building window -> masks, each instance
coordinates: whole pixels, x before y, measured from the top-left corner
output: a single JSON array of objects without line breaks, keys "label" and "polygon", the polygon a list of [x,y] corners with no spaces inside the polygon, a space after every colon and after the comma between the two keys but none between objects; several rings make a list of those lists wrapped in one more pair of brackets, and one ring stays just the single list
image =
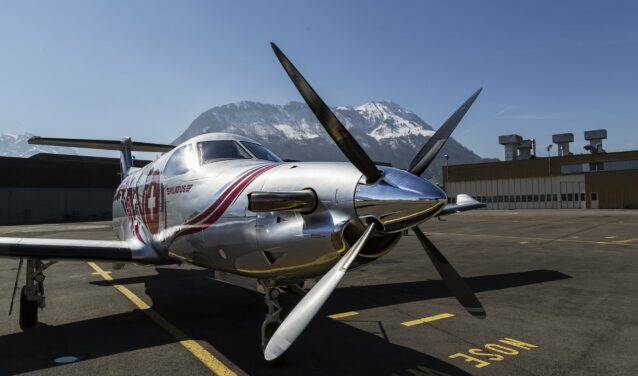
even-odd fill
[{"label": "building window", "polygon": [[540,196],[540,200],[541,202],[545,202],[545,197],[547,197],[543,194],[541,195]]},{"label": "building window", "polygon": [[561,201],[567,201],[567,195],[565,194],[561,194]]},{"label": "building window", "polygon": [[567,196],[567,200],[569,201],[573,201],[573,196],[570,192]]},{"label": "building window", "polygon": [[553,194],[552,202],[553,201],[558,201],[558,197],[557,194]]},{"label": "building window", "polygon": [[604,163],[602,162],[592,162],[594,163],[589,163],[589,167],[590,171],[603,171],[604,169]]},{"label": "building window", "polygon": [[592,192],[591,195],[591,201],[596,201],[598,200],[597,195],[597,193],[596,192]]},{"label": "building window", "polygon": [[527,200],[528,202],[532,202],[532,200],[533,196],[531,195],[527,195]]},{"label": "building window", "polygon": [[520,196],[522,197],[522,202],[527,202],[527,196],[525,195]]},{"label": "building window", "polygon": [[585,201],[585,193],[581,193],[580,195],[580,199],[581,201]]},{"label": "building window", "polygon": [[538,202],[539,201],[539,197],[538,195],[534,195],[533,200],[534,202]]},{"label": "building window", "polygon": [[519,202],[521,202],[521,196],[519,195],[516,196],[516,200],[517,204]]}]

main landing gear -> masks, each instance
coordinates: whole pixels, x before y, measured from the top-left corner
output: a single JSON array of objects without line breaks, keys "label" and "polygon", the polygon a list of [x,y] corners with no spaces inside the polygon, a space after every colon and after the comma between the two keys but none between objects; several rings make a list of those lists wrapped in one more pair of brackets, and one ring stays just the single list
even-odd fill
[{"label": "main landing gear", "polygon": [[[38,308],[45,308],[44,280],[45,280],[44,270],[53,265],[56,261],[43,262],[41,259],[28,258],[26,261],[26,284],[22,287],[20,295],[19,324],[21,329],[25,330],[34,327],[38,321]],[[11,302],[10,315],[13,307],[13,300],[17,289],[20,270],[24,260],[20,260],[15,282],[12,301]]]}]

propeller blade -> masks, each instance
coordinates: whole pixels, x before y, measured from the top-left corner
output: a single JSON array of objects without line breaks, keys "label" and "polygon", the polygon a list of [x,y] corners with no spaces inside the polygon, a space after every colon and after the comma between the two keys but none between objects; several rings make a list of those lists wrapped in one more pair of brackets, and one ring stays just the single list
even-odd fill
[{"label": "propeller blade", "polygon": [[441,276],[443,281],[462,306],[472,315],[479,318],[485,318],[486,314],[485,310],[478,299],[463,279],[436,247],[417,226],[412,228],[435,267]]},{"label": "propeller blade", "polygon": [[426,143],[413,159],[410,164],[409,171],[419,177],[428,167],[445,144],[452,133],[476,99],[482,90],[482,88],[478,90],[460,106],[457,110],[436,132]]},{"label": "propeller blade", "polygon": [[369,183],[376,181],[381,177],[381,174],[370,158],[340,121],[304,78],[301,74],[278,47],[273,43],[271,43],[274,52],[285,70],[302,96],[317,118],[337,145],[354,166],[365,175]]},{"label": "propeller blade", "polygon": [[282,355],[297,338],[306,327],[319,310],[336,287],[359,252],[363,247],[372,233],[375,227],[375,223],[371,222],[363,234],[352,247],[319,281],[303,298],[293,309],[280,325],[269,341],[264,351],[264,356],[266,360],[271,361]]}]

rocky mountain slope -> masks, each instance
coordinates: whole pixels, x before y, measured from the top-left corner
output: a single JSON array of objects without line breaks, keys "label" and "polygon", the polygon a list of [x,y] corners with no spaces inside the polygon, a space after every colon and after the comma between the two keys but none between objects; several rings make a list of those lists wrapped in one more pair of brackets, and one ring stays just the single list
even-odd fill
[{"label": "rocky mountain slope", "polygon": [[31,145],[26,142],[34,135],[28,133],[24,133],[19,135],[15,135],[3,133],[0,133],[0,156],[21,157],[28,157],[40,153],[65,154],[75,155],[77,154],[75,150],[71,148],[59,147],[40,145]]},{"label": "rocky mountain slope", "polygon": [[[327,134],[305,103],[293,102],[283,105],[266,104],[246,101],[212,108],[198,116],[182,134],[173,143],[179,143],[191,137],[208,132],[226,132],[244,135],[264,144],[283,158],[307,161],[311,160],[324,161],[342,161],[346,159]],[[412,158],[434,132],[433,128],[417,115],[392,102],[379,101],[366,103],[359,106],[334,106],[333,111],[371,157],[375,161],[391,163],[394,167],[407,168]],[[449,154],[449,164],[476,163],[484,160],[452,138],[450,140],[424,175],[429,178],[433,176],[440,180],[441,166],[445,163],[443,156]]]}]

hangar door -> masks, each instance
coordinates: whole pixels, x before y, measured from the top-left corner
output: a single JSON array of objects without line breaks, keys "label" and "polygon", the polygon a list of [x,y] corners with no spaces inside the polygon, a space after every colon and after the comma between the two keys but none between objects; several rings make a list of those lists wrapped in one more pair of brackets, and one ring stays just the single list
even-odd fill
[{"label": "hangar door", "polygon": [[565,182],[560,182],[560,208],[586,208],[585,186],[585,182],[575,181],[569,181]]}]

